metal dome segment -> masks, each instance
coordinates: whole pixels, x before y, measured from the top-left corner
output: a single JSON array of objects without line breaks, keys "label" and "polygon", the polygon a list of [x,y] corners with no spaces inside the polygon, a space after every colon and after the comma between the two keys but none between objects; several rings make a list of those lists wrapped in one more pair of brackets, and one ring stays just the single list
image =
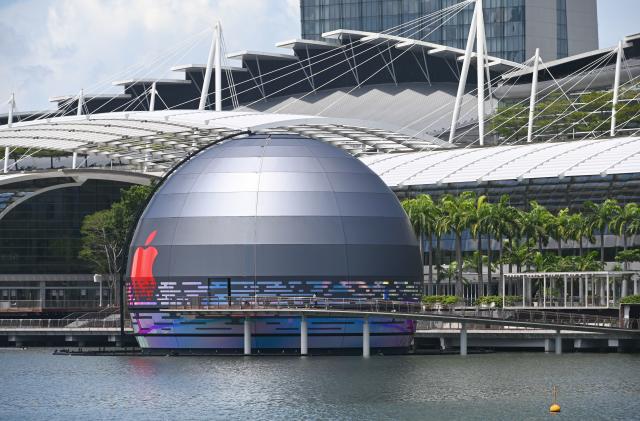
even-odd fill
[{"label": "metal dome segment", "polygon": [[[421,279],[421,265],[417,243],[409,222],[397,198],[381,180],[361,162],[344,151],[319,141],[294,135],[251,135],[243,138],[231,139],[203,151],[176,169],[154,195],[139,222],[132,244],[130,263],[135,249],[146,246],[151,235],[159,256],[153,269],[159,286],[154,291],[154,301],[165,305],[173,300],[183,301],[200,292],[206,293],[206,277],[233,278],[239,288],[258,295],[273,293],[268,285],[275,283],[288,294],[370,297],[378,296],[384,288],[406,299],[415,299]],[[199,292],[196,284],[205,286]]]},{"label": "metal dome segment", "polygon": [[411,153],[365,156],[360,159],[375,172],[392,188],[460,183],[475,183],[506,180],[518,180],[538,178],[555,178],[620,174],[640,172],[640,137],[622,137],[602,140],[586,140],[578,142],[549,143],[514,146],[501,146],[489,148],[472,148]]},{"label": "metal dome segment", "polygon": [[0,146],[38,150],[55,150],[100,155],[132,164],[141,164],[161,170],[171,167],[174,161],[187,153],[220,137],[238,131],[250,130],[257,132],[275,133],[279,132],[300,133],[306,136],[325,141],[357,155],[375,152],[408,152],[444,146],[442,142],[427,135],[415,137],[403,131],[388,127],[379,127],[367,121],[289,114],[272,114],[253,111],[214,111],[169,110],[150,112],[119,112],[89,115],[59,117],[47,119],[16,123],[12,127],[0,126]]}]

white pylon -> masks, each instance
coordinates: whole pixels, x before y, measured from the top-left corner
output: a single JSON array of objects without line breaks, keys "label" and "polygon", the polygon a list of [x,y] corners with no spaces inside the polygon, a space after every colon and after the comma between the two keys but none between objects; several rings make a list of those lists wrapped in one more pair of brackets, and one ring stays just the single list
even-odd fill
[{"label": "white pylon", "polygon": [[221,45],[221,27],[220,22],[217,22],[215,29],[216,42],[215,47],[215,83],[214,87],[215,91],[215,111],[222,111],[222,83],[221,72],[222,68]]},{"label": "white pylon", "polygon": [[156,82],[155,80],[152,84],[150,92],[150,103],[149,110],[151,111],[155,111],[155,107],[156,93],[157,95],[156,88]]},{"label": "white pylon", "polygon": [[536,48],[534,57],[534,61],[532,78],[532,82],[529,113],[528,128],[527,142],[530,143],[532,142],[533,134],[533,128],[535,108],[537,97],[538,73],[539,64],[540,58],[540,52],[539,48]]},{"label": "white pylon", "polygon": [[464,59],[459,81],[452,119],[449,138],[449,143],[453,143],[455,138],[456,130],[462,104],[462,100],[464,95],[473,49],[474,42],[475,42],[477,26],[478,2],[476,2],[466,46]]},{"label": "white pylon", "polygon": [[208,58],[198,110],[205,110],[210,85],[211,75],[215,62],[215,83],[214,87],[215,91],[215,111],[221,111],[221,45],[221,27],[220,22],[217,22],[215,27],[214,34],[211,45]]},{"label": "white pylon", "polygon": [[[12,93],[8,102],[9,108],[7,124],[8,127],[12,127],[13,119],[13,114],[15,107],[15,95],[16,94]],[[10,156],[10,150],[9,146],[6,146],[4,152],[3,173],[8,173],[8,168]]]},{"label": "white pylon", "polygon": [[485,90],[484,81],[485,59],[485,37],[484,22],[482,4],[482,0],[476,0],[478,9],[477,22],[477,38],[476,42],[477,46],[477,64],[478,106],[478,119],[479,141],[480,146],[484,146],[484,120]]},{"label": "white pylon", "polygon": [[617,111],[616,109],[618,101],[620,80],[621,69],[623,50],[623,46],[622,41],[619,41],[617,51],[617,56],[615,72],[614,84],[613,93],[612,108],[612,112],[610,134],[611,138],[615,136],[616,126],[616,115]]},{"label": "white pylon", "polygon": [[78,96],[77,115],[78,116],[82,115],[83,114],[84,96],[84,91],[85,90],[81,89]]}]

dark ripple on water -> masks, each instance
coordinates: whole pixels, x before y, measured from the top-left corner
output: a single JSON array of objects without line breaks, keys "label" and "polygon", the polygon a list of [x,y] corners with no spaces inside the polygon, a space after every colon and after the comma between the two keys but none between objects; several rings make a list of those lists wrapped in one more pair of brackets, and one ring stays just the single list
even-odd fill
[{"label": "dark ripple on water", "polygon": [[146,420],[169,419],[190,420],[213,419],[269,419],[383,420],[396,419],[533,420],[549,418],[550,390],[553,384],[558,385],[563,412],[557,418],[568,419],[628,420],[640,418],[640,355],[614,354],[567,354],[560,356],[537,353],[519,353],[460,356],[422,356],[376,357],[366,360],[359,357],[261,357],[257,358],[203,357],[67,357],[51,355],[51,350],[21,350],[0,350],[1,381],[0,386],[0,419],[94,420],[133,419]]}]

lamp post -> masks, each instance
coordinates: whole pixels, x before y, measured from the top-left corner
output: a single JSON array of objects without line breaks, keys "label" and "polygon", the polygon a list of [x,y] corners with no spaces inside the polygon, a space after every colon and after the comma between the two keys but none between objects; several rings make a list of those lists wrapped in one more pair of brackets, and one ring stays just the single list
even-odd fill
[{"label": "lamp post", "polygon": [[94,274],[94,283],[99,283],[99,307],[101,308],[103,304],[102,302],[103,298],[102,287],[102,275],[100,274]]}]

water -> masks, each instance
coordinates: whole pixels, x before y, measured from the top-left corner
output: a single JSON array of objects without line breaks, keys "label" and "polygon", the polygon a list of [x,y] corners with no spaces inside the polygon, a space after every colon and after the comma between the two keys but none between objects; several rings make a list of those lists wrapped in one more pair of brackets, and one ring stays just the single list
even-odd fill
[{"label": "water", "polygon": [[276,420],[319,419],[327,420],[454,419],[485,420],[527,420],[548,419],[552,384],[558,384],[562,419],[640,419],[640,354],[567,354],[559,356],[540,353],[505,353],[467,356],[399,356],[373,357],[367,360],[358,357],[108,357],[53,356],[50,349],[27,350],[2,349],[0,353],[0,419],[95,420],[131,419],[147,420],[254,419]]}]

